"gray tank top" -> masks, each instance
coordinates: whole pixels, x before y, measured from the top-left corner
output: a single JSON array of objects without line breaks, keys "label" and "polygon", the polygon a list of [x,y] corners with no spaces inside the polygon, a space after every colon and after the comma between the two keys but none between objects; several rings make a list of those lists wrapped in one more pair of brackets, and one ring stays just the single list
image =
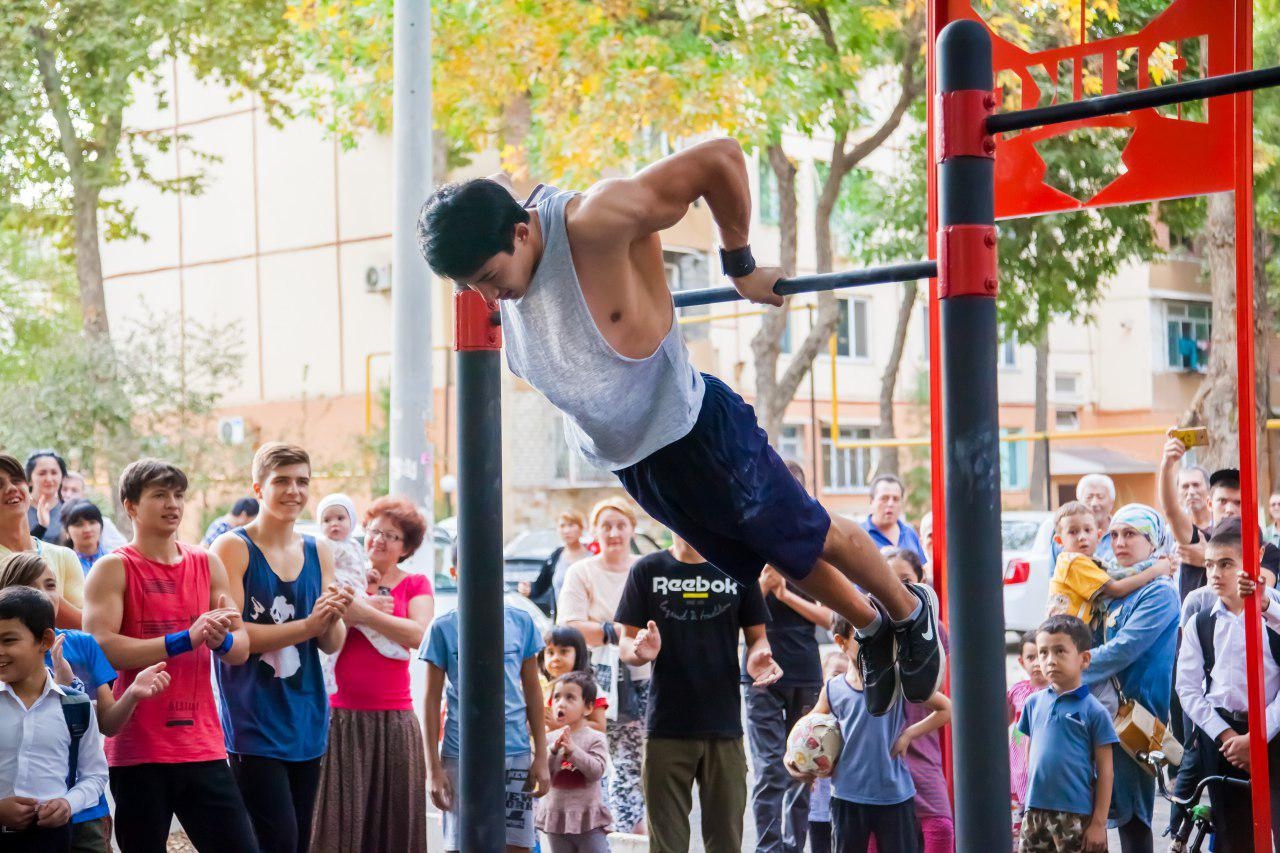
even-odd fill
[{"label": "gray tank top", "polygon": [[684,436],[692,429],[701,407],[704,390],[703,376],[690,365],[678,323],[674,321],[657,350],[646,358],[634,359],[619,354],[603,337],[589,311],[573,265],[565,222],[565,207],[577,193],[546,188],[535,205],[542,229],[543,252],[526,294],[519,299],[500,301],[504,346],[511,371],[529,383],[567,417],[567,441],[594,464],[614,471],[627,467]]}]

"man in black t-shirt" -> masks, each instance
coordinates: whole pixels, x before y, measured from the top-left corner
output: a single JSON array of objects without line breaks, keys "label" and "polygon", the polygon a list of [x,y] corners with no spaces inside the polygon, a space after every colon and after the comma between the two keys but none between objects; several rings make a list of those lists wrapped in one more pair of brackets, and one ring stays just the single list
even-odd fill
[{"label": "man in black t-shirt", "polygon": [[709,853],[740,851],[747,773],[739,699],[738,633],[746,636],[747,671],[757,685],[774,684],[784,673],[773,659],[764,627],[769,617],[758,585],[743,586],[720,572],[682,540],[676,539],[671,549],[644,556],[631,567],[615,617],[624,632],[620,644],[621,660],[636,667],[653,661],[642,779],[651,852],[686,853],[689,845],[693,782],[699,784],[704,845]]}]

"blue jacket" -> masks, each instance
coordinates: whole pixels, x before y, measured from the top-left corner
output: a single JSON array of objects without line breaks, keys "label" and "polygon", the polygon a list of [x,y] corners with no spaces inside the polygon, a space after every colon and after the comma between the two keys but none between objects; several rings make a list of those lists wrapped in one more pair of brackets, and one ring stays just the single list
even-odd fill
[{"label": "blue jacket", "polygon": [[[1163,721],[1168,723],[1180,609],[1177,590],[1169,580],[1161,579],[1147,585],[1125,598],[1110,602],[1104,629],[1104,643],[1093,650],[1091,664],[1084,674],[1084,682],[1092,686],[1102,684],[1113,677],[1117,678],[1125,697],[1137,701]],[[1120,825],[1137,816],[1150,826],[1154,808],[1154,780],[1117,745],[1114,749],[1115,780],[1113,790],[1111,817]]]}]

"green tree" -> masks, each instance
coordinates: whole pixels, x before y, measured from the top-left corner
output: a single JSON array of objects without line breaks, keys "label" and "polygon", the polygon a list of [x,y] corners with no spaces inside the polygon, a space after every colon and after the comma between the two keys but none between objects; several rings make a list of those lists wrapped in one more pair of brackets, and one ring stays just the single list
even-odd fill
[{"label": "green tree", "polygon": [[286,113],[278,98],[298,79],[282,0],[7,0],[0,22],[0,135],[6,154],[0,158],[0,196],[9,200],[5,211],[8,222],[42,228],[74,256],[83,326],[88,334],[102,338],[109,336],[99,248],[100,240],[138,234],[132,210],[110,191],[135,180],[166,190],[197,191],[201,185],[199,173],[176,178],[153,172],[150,157],[174,144],[172,133],[127,130],[124,112],[147,87],[154,87],[157,107],[168,107],[162,79],[175,60],[186,63],[197,77],[252,95],[273,120]]}]

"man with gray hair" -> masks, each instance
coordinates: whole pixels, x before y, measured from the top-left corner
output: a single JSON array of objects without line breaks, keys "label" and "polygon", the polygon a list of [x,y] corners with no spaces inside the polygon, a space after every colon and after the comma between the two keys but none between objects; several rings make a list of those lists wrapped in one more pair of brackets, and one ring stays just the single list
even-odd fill
[{"label": "man with gray hair", "polygon": [[1100,473],[1094,473],[1083,476],[1078,482],[1076,491],[1077,499],[1086,505],[1094,516],[1102,535],[1093,556],[1099,560],[1112,560],[1113,556],[1110,528],[1112,514],[1116,499],[1116,488],[1113,480],[1107,475]]}]

